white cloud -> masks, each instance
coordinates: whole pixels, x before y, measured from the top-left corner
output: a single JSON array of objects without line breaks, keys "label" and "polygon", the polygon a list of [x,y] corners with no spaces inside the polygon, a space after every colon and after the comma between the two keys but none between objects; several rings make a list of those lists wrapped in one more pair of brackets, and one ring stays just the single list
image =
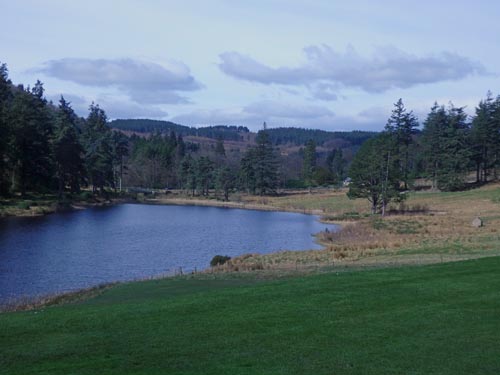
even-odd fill
[{"label": "white cloud", "polygon": [[34,70],[52,77],[86,86],[99,87],[109,87],[116,88],[128,95],[131,99],[138,103],[153,104],[178,104],[186,103],[190,101],[178,93],[198,90],[203,87],[191,74],[189,68],[181,62],[171,62],[167,65],[163,65],[131,59],[100,59],[64,58],[64,59],[46,61],[41,68]]},{"label": "white cloud", "polygon": [[257,115],[267,118],[294,119],[312,119],[325,116],[334,116],[334,113],[327,108],[315,105],[308,105],[297,103],[287,103],[269,100],[265,100],[263,101],[255,102],[243,108],[243,112],[248,114]]},{"label": "white cloud", "polygon": [[310,46],[303,49],[306,60],[303,64],[295,67],[271,67],[255,60],[251,57],[233,51],[220,54],[221,63],[219,65],[220,70],[226,74],[238,79],[265,84],[294,85],[303,85],[308,87],[315,98],[323,100],[336,100],[336,90],[343,87],[360,89],[370,93],[378,93],[397,88],[408,88],[416,85],[447,81],[459,80],[474,74],[484,75],[488,73],[480,63],[454,53],[444,52],[422,57],[408,53],[394,47],[380,47],[375,49],[375,53],[369,58],[362,56],[350,45],[343,53],[336,51],[328,45]]}]

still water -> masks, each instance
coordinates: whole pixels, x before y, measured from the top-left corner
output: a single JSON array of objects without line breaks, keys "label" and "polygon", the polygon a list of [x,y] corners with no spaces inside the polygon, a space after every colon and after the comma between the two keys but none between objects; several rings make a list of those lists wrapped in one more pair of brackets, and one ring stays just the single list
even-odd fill
[{"label": "still water", "polygon": [[267,253],[282,250],[296,250],[320,248],[314,241],[313,234],[326,229],[335,230],[334,226],[320,223],[315,216],[290,213],[189,206],[165,206],[124,204],[105,208],[95,208],[31,218],[10,218],[0,220],[0,303],[15,298],[36,296],[88,287],[105,282],[128,280],[176,272],[181,266],[184,271],[207,268],[212,257],[216,254],[234,256],[246,253]]}]

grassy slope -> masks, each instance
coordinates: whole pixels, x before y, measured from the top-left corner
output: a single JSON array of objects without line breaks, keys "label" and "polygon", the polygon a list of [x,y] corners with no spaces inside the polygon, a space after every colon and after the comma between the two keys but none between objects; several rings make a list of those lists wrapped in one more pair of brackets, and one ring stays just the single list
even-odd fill
[{"label": "grassy slope", "polygon": [[261,374],[500,374],[500,257],[469,261],[420,267],[391,269],[360,272],[332,273],[269,281],[257,281],[251,277],[222,275],[213,280],[185,279],[160,280],[120,285],[86,302],[50,307],[37,311],[0,314],[0,373],[19,374]]}]

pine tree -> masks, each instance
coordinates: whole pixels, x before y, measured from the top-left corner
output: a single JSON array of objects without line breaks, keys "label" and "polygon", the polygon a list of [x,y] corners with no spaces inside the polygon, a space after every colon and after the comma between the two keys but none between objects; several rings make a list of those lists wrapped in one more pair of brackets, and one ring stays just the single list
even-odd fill
[{"label": "pine tree", "polygon": [[491,92],[488,92],[486,99],[481,101],[476,109],[475,117],[472,122],[471,134],[472,152],[472,158],[476,165],[476,178],[477,182],[487,182],[491,174],[495,174],[495,168],[498,164],[499,160],[500,144],[500,98],[494,100]]},{"label": "pine tree", "polygon": [[176,160],[179,162],[183,159],[186,153],[186,145],[183,139],[182,135],[179,134],[177,139],[176,156]]},{"label": "pine tree", "polygon": [[21,192],[24,196],[28,189],[36,191],[44,191],[50,188],[53,174],[53,164],[50,143],[53,131],[52,123],[44,96],[43,84],[38,80],[33,89],[19,90],[15,92],[11,107],[9,111],[8,120],[10,124],[11,134],[9,141],[9,162],[11,166],[12,190]]},{"label": "pine tree", "polygon": [[212,161],[207,157],[201,156],[197,161],[196,177],[197,183],[197,189],[202,195],[207,196],[209,195],[209,191],[211,184],[213,176],[213,172],[214,166]]},{"label": "pine tree", "polygon": [[347,162],[343,156],[343,152],[341,148],[337,149],[333,149],[328,155],[326,160],[329,172],[333,175],[333,182],[338,183],[342,182],[346,176],[346,172]]},{"label": "pine tree", "polygon": [[104,111],[99,106],[92,103],[89,109],[89,114],[87,118],[83,129],[82,136],[85,153],[85,161],[87,173],[89,179],[89,183],[92,187],[95,193],[98,188],[102,195],[104,192],[104,187],[109,185],[113,186],[113,146],[111,130],[107,125],[107,117]]},{"label": "pine tree", "polygon": [[241,188],[247,191],[247,193],[252,194],[256,194],[256,172],[255,165],[257,158],[257,153],[255,148],[249,148],[245,153],[241,160],[240,165],[240,180]]},{"label": "pine tree", "polygon": [[264,129],[258,132],[256,139],[256,146],[248,149],[242,159],[240,165],[240,175],[242,185],[249,193],[262,195],[271,193],[275,193],[278,186],[278,165],[276,155],[268,134],[265,123],[264,124]]},{"label": "pine tree", "polygon": [[255,186],[256,192],[260,195],[271,193],[275,193],[278,185],[278,172],[277,174],[278,167],[277,160],[274,149],[270,140],[268,132],[264,129],[257,134],[256,141],[257,145],[254,152],[255,162],[254,166]]},{"label": "pine tree", "polygon": [[120,132],[114,131],[112,135],[113,147],[113,168],[114,182],[115,190],[117,187],[121,191],[122,187],[124,171],[126,168],[125,163],[125,159],[129,154],[129,142],[127,136]]},{"label": "pine tree", "polygon": [[410,146],[413,141],[413,137],[416,133],[418,122],[412,111],[408,112],[404,106],[402,99],[401,98],[394,104],[394,108],[390,117],[384,129],[392,136],[395,149],[394,157],[397,158],[400,168],[405,189],[408,189],[410,181],[410,171],[411,167],[410,162]]},{"label": "pine tree", "polygon": [[197,168],[195,160],[193,159],[191,155],[187,155],[181,162],[178,171],[178,178],[182,189],[184,189],[187,193],[191,192],[192,196],[194,196],[196,187]]},{"label": "pine tree", "polygon": [[55,127],[53,143],[55,166],[56,164],[56,177],[58,181],[58,192],[60,197],[62,196],[65,186],[69,185],[72,192],[79,192],[84,173],[83,148],[79,141],[78,130],[76,126],[76,115],[68,102],[61,96],[55,122]]},{"label": "pine tree", "polygon": [[470,159],[470,149],[468,143],[468,124],[466,123],[467,117],[462,108],[457,108],[450,105],[448,110],[443,106],[439,106],[436,102],[425,120],[422,135],[422,146],[424,154],[423,159],[427,175],[432,181],[433,188],[437,188],[441,190],[457,190],[463,188],[465,183],[465,177],[467,173]]},{"label": "pine tree", "polygon": [[218,137],[216,143],[215,150],[215,154],[219,156],[224,158],[226,157],[226,153],[224,145],[224,139],[223,141],[222,137]]},{"label": "pine tree", "polygon": [[7,171],[8,167],[7,163],[8,153],[8,142],[11,136],[8,120],[8,112],[11,105],[13,95],[12,92],[11,82],[8,77],[8,73],[7,64],[0,64],[0,196],[8,194],[8,175]]},{"label": "pine tree", "polygon": [[316,161],[317,161],[316,148],[316,144],[311,138],[306,144],[304,149],[303,158],[303,169],[302,173],[304,182],[306,187],[310,189],[315,183]]},{"label": "pine tree", "polygon": [[464,107],[455,107],[450,103],[447,113],[448,123],[446,135],[444,140],[445,146],[442,163],[442,171],[437,181],[439,189],[449,191],[464,189],[471,159],[471,152],[469,142],[469,132],[470,128],[467,122],[467,116],[464,111]]},{"label": "pine tree", "polygon": [[234,172],[227,166],[223,166],[216,171],[215,184],[217,195],[222,192],[224,201],[229,201],[229,194],[230,190],[234,188],[234,176],[233,178]]}]

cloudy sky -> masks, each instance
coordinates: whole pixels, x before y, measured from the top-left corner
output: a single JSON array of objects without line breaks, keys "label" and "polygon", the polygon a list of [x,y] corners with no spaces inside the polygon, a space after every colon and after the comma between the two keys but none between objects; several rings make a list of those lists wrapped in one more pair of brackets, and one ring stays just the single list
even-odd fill
[{"label": "cloudy sky", "polygon": [[236,124],[258,129],[265,120],[269,126],[297,126],[330,130],[379,130],[383,128],[393,104],[400,96],[422,121],[434,102],[466,106],[470,114],[489,89],[496,95],[500,86],[500,49],[498,45],[500,2],[486,0],[466,1],[453,0],[429,1],[242,0],[178,1],[142,0],[87,0],[83,1],[51,0],[0,0],[2,19],[0,38],[0,61],[8,64],[11,79],[16,83],[32,84],[39,78],[45,85],[47,98],[57,101],[62,93],[80,115],[85,115],[89,104],[94,101],[104,108],[110,118],[146,118],[165,119],[188,125]]}]

